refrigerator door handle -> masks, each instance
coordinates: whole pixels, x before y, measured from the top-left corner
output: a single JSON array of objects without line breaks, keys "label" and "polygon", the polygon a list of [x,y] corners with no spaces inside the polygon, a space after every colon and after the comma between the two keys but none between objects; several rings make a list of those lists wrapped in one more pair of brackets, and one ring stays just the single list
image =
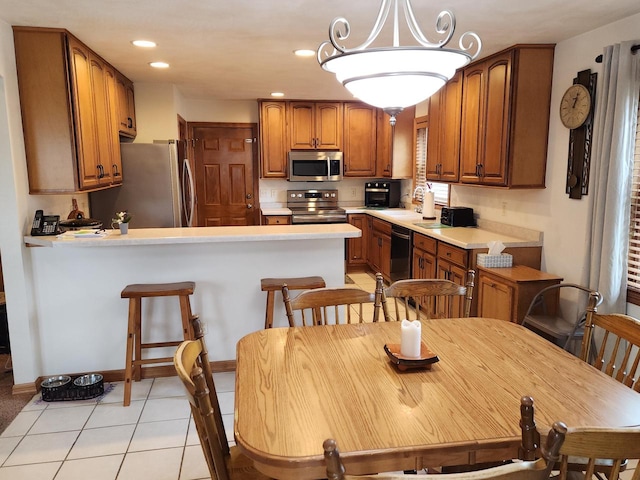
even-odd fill
[{"label": "refrigerator door handle", "polygon": [[195,199],[194,181],[193,179],[192,170],[190,166],[189,160],[185,158],[183,164],[183,186],[182,190],[183,202],[183,208],[186,221],[187,227],[193,226],[193,218]]}]

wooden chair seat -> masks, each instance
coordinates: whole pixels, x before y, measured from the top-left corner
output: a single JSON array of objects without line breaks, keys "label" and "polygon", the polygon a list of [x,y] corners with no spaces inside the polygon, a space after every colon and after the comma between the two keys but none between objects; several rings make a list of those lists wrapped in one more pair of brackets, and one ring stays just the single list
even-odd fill
[{"label": "wooden chair seat", "polygon": [[195,339],[182,342],[176,352],[173,359],[175,368],[178,376],[184,384],[199,439],[209,470],[212,480],[265,480],[269,478],[254,469],[252,460],[241,453],[237,447],[229,447],[226,434],[207,350],[204,340],[204,333],[198,318],[194,318],[191,323]]},{"label": "wooden chair seat", "polygon": [[265,319],[265,328],[272,328],[273,324],[274,304],[276,291],[281,291],[284,284],[288,284],[289,290],[306,290],[327,287],[324,279],[320,276],[309,276],[307,277],[275,278],[265,278],[261,279],[261,291],[267,291],[267,297]]}]

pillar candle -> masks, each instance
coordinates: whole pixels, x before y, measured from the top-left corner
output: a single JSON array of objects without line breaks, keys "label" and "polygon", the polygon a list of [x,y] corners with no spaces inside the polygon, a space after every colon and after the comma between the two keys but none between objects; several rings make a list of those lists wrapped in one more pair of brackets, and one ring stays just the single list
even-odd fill
[{"label": "pillar candle", "polygon": [[401,323],[401,355],[410,358],[419,358],[421,350],[421,323],[417,320],[411,322],[405,319]]}]

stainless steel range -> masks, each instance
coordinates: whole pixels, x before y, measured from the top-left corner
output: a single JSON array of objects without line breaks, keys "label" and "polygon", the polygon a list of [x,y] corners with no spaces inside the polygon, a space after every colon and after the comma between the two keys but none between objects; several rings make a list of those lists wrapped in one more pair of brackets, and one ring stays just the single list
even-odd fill
[{"label": "stainless steel range", "polygon": [[346,211],[338,206],[338,190],[317,190],[287,190],[287,206],[292,212],[292,224],[344,223],[348,222]]}]

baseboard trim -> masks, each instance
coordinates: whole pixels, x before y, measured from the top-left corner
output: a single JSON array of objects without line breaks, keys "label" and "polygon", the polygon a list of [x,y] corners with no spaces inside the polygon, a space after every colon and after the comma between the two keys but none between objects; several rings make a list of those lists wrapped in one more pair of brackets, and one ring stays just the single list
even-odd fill
[{"label": "baseboard trim", "polygon": [[[155,378],[176,376],[175,366],[171,365],[164,365],[160,366],[148,367],[142,369],[141,377],[144,379],[149,378]],[[40,391],[40,383],[49,376],[41,376],[36,379],[34,383],[17,384],[12,387],[12,395],[27,394],[32,394],[34,395]],[[235,371],[236,367],[236,360],[227,360],[225,361],[218,361],[210,362],[211,368],[214,373]],[[125,369],[113,370],[100,372],[103,376],[105,382],[113,382],[124,381]],[[65,374],[72,377],[82,375],[85,373],[73,373],[71,374]]]}]

